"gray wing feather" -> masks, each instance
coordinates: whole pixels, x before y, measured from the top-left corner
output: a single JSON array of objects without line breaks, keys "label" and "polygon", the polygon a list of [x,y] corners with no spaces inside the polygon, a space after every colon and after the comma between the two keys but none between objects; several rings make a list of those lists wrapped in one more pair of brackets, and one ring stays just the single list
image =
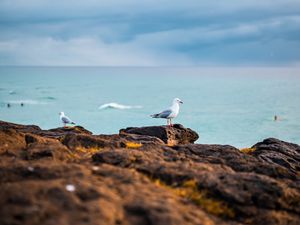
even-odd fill
[{"label": "gray wing feather", "polygon": [[154,115],[155,118],[168,118],[168,115],[169,117],[172,112],[172,110],[165,110],[159,113]]},{"label": "gray wing feather", "polygon": [[72,121],[67,117],[62,117],[62,121],[65,123],[71,123]]}]

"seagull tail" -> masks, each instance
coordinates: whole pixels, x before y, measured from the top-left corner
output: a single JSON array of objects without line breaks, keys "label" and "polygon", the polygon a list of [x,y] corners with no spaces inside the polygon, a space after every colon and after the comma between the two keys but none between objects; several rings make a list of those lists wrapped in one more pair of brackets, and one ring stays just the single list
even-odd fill
[{"label": "seagull tail", "polygon": [[70,123],[75,125],[77,123],[74,122],[72,122]]},{"label": "seagull tail", "polygon": [[159,116],[159,114],[158,114],[149,115],[153,118],[158,118]]}]

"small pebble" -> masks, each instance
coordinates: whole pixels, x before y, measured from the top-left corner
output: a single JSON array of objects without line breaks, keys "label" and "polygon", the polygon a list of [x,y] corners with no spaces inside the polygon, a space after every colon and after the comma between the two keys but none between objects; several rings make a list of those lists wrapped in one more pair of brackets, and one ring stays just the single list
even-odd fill
[{"label": "small pebble", "polygon": [[74,192],[76,188],[75,187],[74,185],[70,184],[69,184],[65,186],[66,190],[70,192]]},{"label": "small pebble", "polygon": [[34,170],[34,168],[29,166],[27,169],[29,170],[27,171],[33,172]]},{"label": "small pebble", "polygon": [[98,171],[99,169],[99,167],[97,166],[93,166],[92,169],[94,171]]}]

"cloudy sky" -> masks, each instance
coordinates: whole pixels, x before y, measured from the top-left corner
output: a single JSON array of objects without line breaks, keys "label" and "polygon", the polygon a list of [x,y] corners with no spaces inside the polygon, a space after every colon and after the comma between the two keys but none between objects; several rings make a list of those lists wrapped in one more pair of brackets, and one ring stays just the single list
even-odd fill
[{"label": "cloudy sky", "polygon": [[0,0],[0,65],[48,65],[125,66],[220,66],[228,65],[247,66],[267,65],[284,66],[300,66],[300,0],[232,0],[228,1],[212,0],[203,1],[199,0],[163,0],[157,1],[151,0],[75,0]]}]

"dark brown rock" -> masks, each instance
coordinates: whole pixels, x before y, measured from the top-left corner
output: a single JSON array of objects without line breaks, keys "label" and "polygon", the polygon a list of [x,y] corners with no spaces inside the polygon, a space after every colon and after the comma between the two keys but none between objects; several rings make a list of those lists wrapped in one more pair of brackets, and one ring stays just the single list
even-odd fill
[{"label": "dark brown rock", "polygon": [[64,135],[67,134],[83,134],[92,135],[92,132],[91,132],[80,126],[76,126],[72,127],[62,127],[48,130],[48,131],[51,136],[51,133],[60,134]]},{"label": "dark brown rock", "polygon": [[165,143],[169,145],[185,144],[194,143],[199,137],[197,133],[189,128],[185,128],[181,125],[179,124],[175,124],[171,127],[172,126],[161,126],[139,127],[131,127],[124,129],[120,130],[120,134],[128,133],[129,134],[134,134],[151,136],[156,137],[160,139]]},{"label": "dark brown rock", "polygon": [[8,127],[4,127],[0,126],[0,153],[1,155],[5,155],[16,156],[18,152],[26,147],[25,135],[12,128]]},{"label": "dark brown rock", "polygon": [[230,167],[234,170],[240,172],[254,172],[260,174],[266,175],[275,178],[280,178],[297,179],[298,175],[292,171],[281,167],[273,163],[267,163],[263,162],[253,155],[245,154],[238,149],[228,145],[211,145],[192,144],[176,146],[172,147],[179,152],[183,152],[191,156],[195,161],[202,162],[206,162],[214,164],[220,164],[225,165]]},{"label": "dark brown rock", "polygon": [[6,130],[10,129],[20,132],[18,133],[29,134],[35,134],[44,137],[55,138],[59,138],[67,134],[91,134],[93,133],[89,131],[80,126],[68,127],[63,127],[47,130],[40,130],[42,129],[37,126],[33,125],[22,125],[10,123],[4,121],[0,121],[0,127],[2,130]]},{"label": "dark brown rock", "polygon": [[265,139],[265,140],[254,145],[252,148],[255,148],[255,150],[256,151],[252,152],[252,155],[260,159],[261,161],[266,162],[277,165],[290,171],[296,174],[300,172],[300,146],[298,145],[286,142],[273,138],[268,138],[270,139]]},{"label": "dark brown rock", "polygon": [[[173,149],[165,147],[156,148],[150,151],[145,152],[139,149],[128,151],[119,150],[109,151],[101,151],[93,156],[94,161],[100,163],[105,163],[121,167],[132,168],[139,172],[144,174],[153,179],[157,179],[168,185],[177,187],[184,186],[185,182],[192,180],[196,182],[198,191],[206,193],[213,201],[225,203],[235,212],[237,221],[244,223],[256,223],[261,224],[260,220],[267,224],[285,224],[287,220],[292,224],[297,224],[300,219],[297,215],[300,207],[300,190],[299,177],[288,170],[281,170],[276,164],[270,163],[264,163],[252,156],[243,153],[231,146],[211,145],[184,145],[182,146],[174,146]],[[285,214],[287,210],[292,214]]]},{"label": "dark brown rock", "polygon": [[0,120],[0,128],[4,130],[5,129],[12,129],[20,132],[27,133],[33,133],[41,131],[40,127],[33,125],[23,125],[11,123],[3,121]]},{"label": "dark brown rock", "polygon": [[128,143],[134,143],[142,145],[140,146],[147,145],[160,145],[165,144],[159,139],[154,137],[142,135],[127,134],[115,135],[97,135],[77,134],[71,134],[69,133],[59,140],[70,149],[87,148],[99,149],[110,148],[108,149],[119,148],[126,148]]},{"label": "dark brown rock", "polygon": [[166,127],[129,128],[114,135],[95,135],[81,127],[61,128],[42,130],[36,126],[18,125],[0,121],[0,224],[63,224],[113,224],[133,225],[144,224],[198,224],[273,224],[300,224],[300,201],[299,146],[275,139],[268,139],[255,145],[250,153],[246,154],[229,145],[214,145],[190,144],[198,138],[191,130],[178,126],[172,128]]}]

